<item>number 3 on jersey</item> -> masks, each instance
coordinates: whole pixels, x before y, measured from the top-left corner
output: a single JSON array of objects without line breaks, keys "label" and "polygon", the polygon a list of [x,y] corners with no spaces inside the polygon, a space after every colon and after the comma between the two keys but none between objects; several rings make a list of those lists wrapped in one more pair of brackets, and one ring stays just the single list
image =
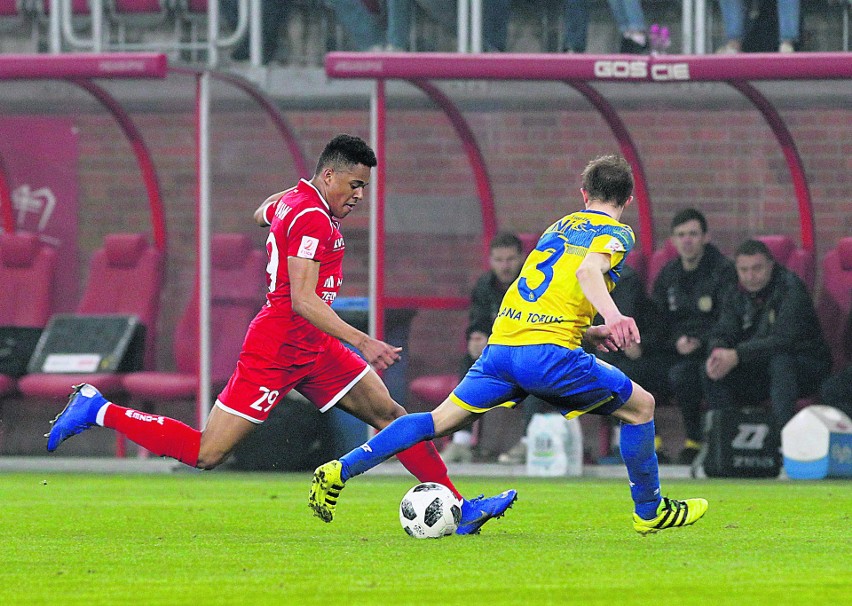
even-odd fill
[{"label": "number 3 on jersey", "polygon": [[250,405],[251,408],[265,413],[269,411],[275,404],[280,394],[278,390],[270,390],[265,387],[259,387],[260,391],[264,394],[261,397]]},{"label": "number 3 on jersey", "polygon": [[520,294],[526,301],[535,302],[542,296],[549,286],[554,276],[553,266],[561,258],[565,251],[565,247],[557,236],[556,238],[548,238],[537,245],[536,251],[544,253],[548,255],[545,259],[535,265],[535,269],[543,275],[541,283],[536,287],[531,289],[528,284],[526,277],[521,277],[518,283],[518,290]]}]

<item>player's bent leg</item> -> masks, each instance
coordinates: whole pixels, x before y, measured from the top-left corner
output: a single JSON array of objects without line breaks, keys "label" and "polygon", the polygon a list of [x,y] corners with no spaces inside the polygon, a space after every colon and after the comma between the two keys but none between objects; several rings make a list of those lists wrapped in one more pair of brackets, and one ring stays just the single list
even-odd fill
[{"label": "player's bent leg", "polygon": [[[387,388],[375,372],[369,371],[360,379],[340,401],[337,405],[380,431],[396,419],[406,414],[405,410],[392,399]],[[459,499],[463,498],[449,478],[446,466],[432,442],[428,441],[416,442],[410,447],[397,453],[397,457],[406,469],[422,482],[434,482],[447,486]],[[353,475],[357,475],[357,470],[353,470]]]},{"label": "player's bent leg", "polygon": [[635,504],[633,524],[635,530],[644,535],[666,529],[693,524],[705,514],[709,505],[705,499],[696,498],[683,501],[661,497],[657,457],[654,451],[654,397],[640,386],[634,383],[632,395],[624,405],[612,414],[624,422],[620,437],[621,454],[627,468],[631,486],[631,495]]},{"label": "player's bent leg", "polygon": [[207,470],[212,469],[224,462],[236,446],[250,433],[256,428],[257,424],[239,416],[214,406],[209,415],[204,429],[201,435],[197,464],[198,468]]},{"label": "player's bent leg", "polygon": [[55,419],[48,437],[48,450],[53,451],[66,439],[96,425],[113,429],[157,456],[168,456],[194,467],[197,462],[201,432],[171,418],[122,407],[106,400],[94,386],[87,384],[81,384],[74,387],[66,407]]}]

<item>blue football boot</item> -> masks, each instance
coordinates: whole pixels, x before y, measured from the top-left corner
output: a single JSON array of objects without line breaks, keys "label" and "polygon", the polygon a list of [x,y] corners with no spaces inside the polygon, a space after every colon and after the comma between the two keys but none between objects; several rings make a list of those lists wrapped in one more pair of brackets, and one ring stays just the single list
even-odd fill
[{"label": "blue football boot", "polygon": [[511,489],[489,498],[484,498],[484,494],[470,500],[464,500],[462,506],[462,517],[455,534],[463,535],[478,534],[485,523],[490,519],[502,517],[517,499],[517,490]]},{"label": "blue football boot", "polygon": [[44,436],[48,438],[47,450],[52,453],[65,440],[88,429],[96,424],[97,415],[101,407],[108,402],[96,388],[89,384],[84,383],[74,386],[66,406],[51,423],[52,427],[49,433]]}]

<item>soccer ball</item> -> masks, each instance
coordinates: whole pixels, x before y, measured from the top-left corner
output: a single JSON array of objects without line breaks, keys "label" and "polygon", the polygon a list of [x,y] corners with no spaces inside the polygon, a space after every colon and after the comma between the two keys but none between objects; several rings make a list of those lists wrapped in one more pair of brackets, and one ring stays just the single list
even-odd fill
[{"label": "soccer ball", "polygon": [[454,534],[461,519],[461,502],[446,486],[436,483],[422,483],[410,489],[403,498],[400,505],[400,521],[403,528],[410,536],[421,539],[426,538],[438,538]]}]

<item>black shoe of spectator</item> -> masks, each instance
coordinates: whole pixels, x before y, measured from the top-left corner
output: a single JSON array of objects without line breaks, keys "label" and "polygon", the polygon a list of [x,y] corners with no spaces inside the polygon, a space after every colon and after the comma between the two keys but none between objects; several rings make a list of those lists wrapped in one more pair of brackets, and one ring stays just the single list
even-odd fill
[{"label": "black shoe of spectator", "polygon": [[619,52],[623,54],[646,54],[648,50],[647,42],[644,44],[640,44],[628,37],[622,37],[621,41],[620,50]]}]

